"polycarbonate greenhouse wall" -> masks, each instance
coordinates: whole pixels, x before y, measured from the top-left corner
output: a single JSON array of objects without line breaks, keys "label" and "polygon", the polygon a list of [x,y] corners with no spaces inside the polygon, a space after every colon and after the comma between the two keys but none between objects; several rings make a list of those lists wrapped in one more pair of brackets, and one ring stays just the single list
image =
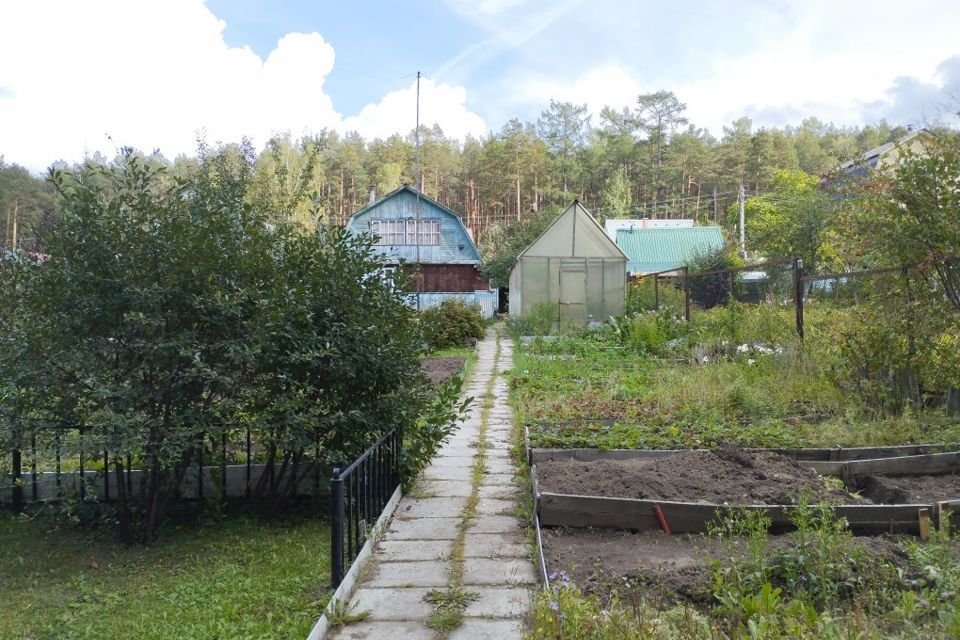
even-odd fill
[{"label": "polycarbonate greenhouse wall", "polygon": [[575,258],[527,257],[519,262],[511,273],[510,288],[510,315],[528,316],[536,304],[546,302],[557,305],[559,321],[579,323],[602,320],[609,316],[623,315],[625,308],[625,260],[612,258]]},{"label": "polycarbonate greenhouse wall", "polygon": [[510,314],[514,316],[528,316],[540,302],[556,306],[558,319],[562,322],[585,323],[623,314],[625,309],[626,266],[627,258],[580,203],[574,203],[554,221],[549,228],[520,255],[510,275]]}]

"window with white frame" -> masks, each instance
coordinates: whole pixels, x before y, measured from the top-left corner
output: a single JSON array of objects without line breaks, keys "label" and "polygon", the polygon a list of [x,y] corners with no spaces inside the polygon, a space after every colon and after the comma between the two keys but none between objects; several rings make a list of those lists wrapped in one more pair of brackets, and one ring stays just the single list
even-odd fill
[{"label": "window with white frame", "polygon": [[417,220],[408,222],[408,244],[417,244],[429,246],[436,246],[440,244],[440,222],[437,220]]},{"label": "window with white frame", "polygon": [[370,230],[372,234],[377,237],[377,245],[402,245],[406,243],[405,224],[405,220],[375,220],[371,222]]}]

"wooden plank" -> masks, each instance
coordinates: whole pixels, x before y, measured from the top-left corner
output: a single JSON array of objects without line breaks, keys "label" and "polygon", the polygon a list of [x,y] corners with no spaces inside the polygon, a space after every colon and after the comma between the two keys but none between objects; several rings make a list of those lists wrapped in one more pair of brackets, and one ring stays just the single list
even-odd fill
[{"label": "wooden plank", "polygon": [[[644,530],[660,528],[653,506],[659,505],[672,531],[676,533],[701,533],[707,531],[708,524],[717,520],[718,514],[725,514],[731,507],[715,504],[586,496],[546,493],[538,494],[538,515],[543,526],[597,527]],[[875,532],[918,532],[918,509],[931,507],[921,504],[917,505],[841,505],[834,507],[834,512],[847,520],[852,529]],[[791,524],[789,511],[792,507],[788,505],[747,505],[739,508],[764,511],[775,528],[785,528]]]},{"label": "wooden plank", "polygon": [[894,475],[927,475],[952,472],[960,470],[960,452],[944,453],[849,461],[844,463],[843,474],[850,476],[871,474]]},{"label": "wooden plank", "polygon": [[930,517],[930,510],[926,508],[922,508],[918,510],[919,528],[919,534],[920,540],[925,542],[929,539],[931,518]]},{"label": "wooden plank", "polygon": [[[800,448],[796,449],[778,448],[750,448],[744,450],[750,452],[772,452],[807,461],[843,461],[876,459],[889,457],[922,455],[960,448],[960,444],[930,444],[877,447],[847,448]],[[538,462],[573,459],[580,461],[647,459],[663,457],[687,451],[709,451],[704,449],[665,449],[661,450],[641,449],[611,449],[571,448],[567,449],[549,448],[531,448],[528,455],[531,464]]]}]

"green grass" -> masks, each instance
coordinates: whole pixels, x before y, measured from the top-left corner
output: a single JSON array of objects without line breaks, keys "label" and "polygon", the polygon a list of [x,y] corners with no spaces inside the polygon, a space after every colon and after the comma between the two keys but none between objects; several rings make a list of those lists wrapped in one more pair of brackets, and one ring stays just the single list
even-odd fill
[{"label": "green grass", "polygon": [[783,349],[783,353],[739,353],[735,341],[722,339],[722,328],[705,322],[690,328],[655,328],[626,337],[609,328],[591,334],[520,346],[515,350],[512,377],[513,399],[522,423],[530,427],[534,446],[620,448],[699,448],[731,443],[756,447],[845,446],[871,446],[924,442],[960,442],[960,419],[924,420],[932,416],[942,418],[942,413],[913,410],[898,416],[884,415],[852,394],[841,391],[831,378],[827,336],[818,344],[809,339],[802,358],[781,325],[764,332],[762,343]]},{"label": "green grass", "polygon": [[322,519],[304,516],[281,523],[268,523],[241,515],[206,516],[166,528],[157,546],[125,547],[113,541],[109,533],[78,528],[46,516],[30,519],[1,515],[0,524],[0,637],[6,640],[132,638],[153,639],[304,638],[324,608],[329,596],[329,526]]},{"label": "green grass", "polygon": [[452,347],[436,350],[429,353],[426,357],[461,357],[469,359],[475,352],[475,347],[467,346],[460,347]]}]

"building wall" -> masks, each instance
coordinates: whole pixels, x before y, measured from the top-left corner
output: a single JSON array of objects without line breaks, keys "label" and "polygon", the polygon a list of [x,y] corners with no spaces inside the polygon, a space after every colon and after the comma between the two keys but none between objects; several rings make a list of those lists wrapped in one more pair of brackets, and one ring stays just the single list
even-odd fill
[{"label": "building wall", "polygon": [[[419,220],[440,220],[440,244],[431,246],[419,245],[419,252],[416,244],[406,245],[378,246],[374,249],[382,255],[385,262],[394,264],[401,261],[412,262],[446,264],[482,264],[479,253],[461,221],[456,215],[437,206],[425,198],[419,198]],[[354,215],[348,223],[348,230],[352,233],[369,233],[373,220],[401,220],[412,221],[417,219],[418,200],[413,190],[404,189],[386,197]]]},{"label": "building wall", "polygon": [[423,292],[464,292],[485,291],[490,289],[489,280],[484,279],[475,265],[445,264],[422,264],[418,275],[417,290]]}]

